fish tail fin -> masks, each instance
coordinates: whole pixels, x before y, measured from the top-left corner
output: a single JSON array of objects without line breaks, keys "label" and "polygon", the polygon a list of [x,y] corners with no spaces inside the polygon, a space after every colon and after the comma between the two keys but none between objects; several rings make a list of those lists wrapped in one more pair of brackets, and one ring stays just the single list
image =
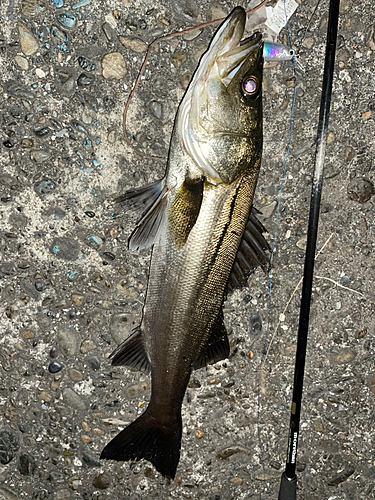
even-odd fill
[{"label": "fish tail fin", "polygon": [[181,416],[175,422],[165,426],[161,426],[152,416],[149,407],[145,412],[106,445],[101,454],[100,458],[121,461],[136,460],[145,459],[151,462],[160,473],[164,476],[171,479],[175,477],[180,455],[180,451],[182,430],[182,423]]}]

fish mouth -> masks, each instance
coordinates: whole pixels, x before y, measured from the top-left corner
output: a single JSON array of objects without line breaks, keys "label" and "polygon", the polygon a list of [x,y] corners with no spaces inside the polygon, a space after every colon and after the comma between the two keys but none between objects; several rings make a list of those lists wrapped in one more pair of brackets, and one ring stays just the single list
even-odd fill
[{"label": "fish mouth", "polygon": [[212,78],[219,77],[224,85],[228,86],[232,79],[241,67],[251,51],[255,50],[260,46],[262,37],[260,33],[255,33],[245,39],[242,39],[244,33],[246,22],[246,13],[242,7],[236,7],[223,23],[217,32],[211,43],[209,48],[202,58],[200,65],[194,79],[198,85],[198,81],[203,85],[208,80]]}]

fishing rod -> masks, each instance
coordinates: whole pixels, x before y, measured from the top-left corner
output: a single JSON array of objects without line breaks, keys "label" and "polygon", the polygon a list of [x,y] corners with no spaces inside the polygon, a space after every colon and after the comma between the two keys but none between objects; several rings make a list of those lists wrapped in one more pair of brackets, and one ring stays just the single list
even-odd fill
[{"label": "fishing rod", "polygon": [[306,353],[311,297],[315,255],[321,196],[323,180],[323,172],[331,98],[339,13],[340,0],[330,0],[325,59],[322,87],[315,165],[310,205],[310,210],[306,251],[304,269],[299,324],[295,367],[293,395],[292,399],[286,468],[282,475],[278,500],[295,500],[297,488],[296,462],[298,443],[300,416]]}]

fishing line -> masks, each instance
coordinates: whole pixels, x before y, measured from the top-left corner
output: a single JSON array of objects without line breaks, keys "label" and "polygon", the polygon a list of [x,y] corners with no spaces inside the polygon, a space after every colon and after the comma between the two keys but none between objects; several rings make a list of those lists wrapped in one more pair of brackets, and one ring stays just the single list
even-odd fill
[{"label": "fishing line", "polygon": [[[264,475],[265,486],[264,491],[266,491],[267,487],[265,472],[265,465],[263,445],[261,437],[260,426],[261,398],[261,380],[263,365],[266,353],[270,328],[270,323],[272,304],[273,268],[272,269],[278,225],[280,210],[282,193],[284,185],[293,136],[294,114],[297,85],[297,75],[295,58],[293,57],[292,62],[294,70],[294,76],[295,80],[293,97],[291,110],[289,142],[285,160],[281,184],[279,192],[275,226],[272,245],[272,249],[270,263],[269,284],[268,307],[268,315],[266,335],[262,355],[258,383],[258,409],[257,422],[258,440],[261,452],[261,459]],[[286,0],[284,0],[284,9],[289,42],[290,47],[292,50],[292,42],[287,13],[286,8]]]}]

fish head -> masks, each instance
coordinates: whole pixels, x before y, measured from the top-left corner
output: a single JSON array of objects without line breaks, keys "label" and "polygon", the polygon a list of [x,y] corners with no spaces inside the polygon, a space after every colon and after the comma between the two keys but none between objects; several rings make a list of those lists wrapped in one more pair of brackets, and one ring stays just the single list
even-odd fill
[{"label": "fish head", "polygon": [[243,8],[237,6],[219,28],[208,49],[202,57],[179,109],[177,120],[178,133],[182,140],[185,150],[205,177],[214,184],[230,184],[246,173],[249,173],[260,158],[262,146],[262,98],[263,43],[261,33],[256,33],[242,41],[246,22],[246,14]]}]

